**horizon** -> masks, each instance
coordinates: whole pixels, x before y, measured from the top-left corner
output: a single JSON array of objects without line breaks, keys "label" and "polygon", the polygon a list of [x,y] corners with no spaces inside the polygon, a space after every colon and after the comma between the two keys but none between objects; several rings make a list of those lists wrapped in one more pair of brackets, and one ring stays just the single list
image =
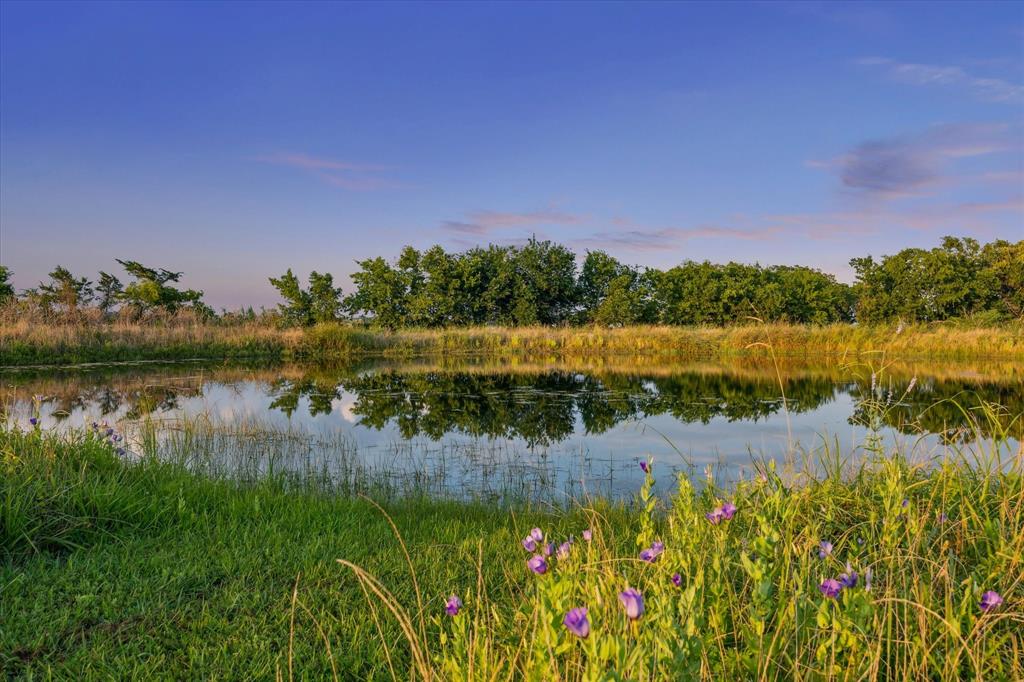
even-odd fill
[{"label": "horizon", "polygon": [[36,286],[58,263],[93,280],[100,269],[120,274],[115,257],[184,273],[182,285],[201,290],[214,308],[273,307],[279,300],[267,279],[291,269],[304,281],[311,270],[331,273],[348,292],[355,261],[379,255],[394,260],[404,244],[458,251],[489,243],[516,244],[535,234],[582,253],[602,249],[626,263],[663,269],[687,260],[812,266],[851,282],[850,258],[937,246],[946,234],[986,241],[1024,239],[1024,5],[1007,3],[905,4],[797,3],[725,5],[423,4],[359,5],[27,3],[0,4],[0,263],[12,269],[17,290]]}]

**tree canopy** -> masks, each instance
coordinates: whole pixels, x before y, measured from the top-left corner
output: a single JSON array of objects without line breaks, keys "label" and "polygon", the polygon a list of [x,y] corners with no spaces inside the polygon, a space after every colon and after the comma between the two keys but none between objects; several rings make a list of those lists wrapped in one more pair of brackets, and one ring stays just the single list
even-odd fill
[{"label": "tree canopy", "polygon": [[896,319],[927,322],[970,316],[986,312],[1007,317],[1021,317],[1024,312],[1024,240],[1014,244],[1000,240],[981,247],[976,240],[968,238],[945,237],[940,245],[930,250],[910,248],[882,258],[877,262],[870,256],[850,260],[857,277],[855,288],[857,320],[866,323],[877,323]]},{"label": "tree canopy", "polygon": [[[475,325],[544,325],[591,324],[610,326],[648,324],[721,326],[746,323],[752,319],[799,324],[925,322],[981,316],[983,323],[1024,318],[1024,242],[995,241],[983,245],[971,238],[946,237],[933,249],[910,248],[876,259],[870,255],[849,261],[857,277],[852,286],[838,281],[833,275],[805,266],[684,261],[666,270],[632,266],[598,249],[579,257],[563,245],[533,238],[521,245],[489,245],[452,253],[436,245],[422,252],[408,245],[393,262],[379,256],[357,261],[352,290],[346,297],[330,273],[311,272],[306,288],[292,270],[269,280],[283,299],[278,308],[282,324],[299,327],[350,318],[388,329],[412,327],[435,328]],[[117,305],[136,311],[192,309],[207,317],[215,314],[202,300],[203,291],[178,288],[181,272],[148,267],[136,261],[117,260],[132,279],[124,286],[116,276],[101,270],[96,284],[58,265],[38,287],[24,292],[22,304],[74,314],[91,302],[105,315]],[[0,266],[0,303],[16,299],[7,267]],[[244,319],[242,315],[225,313],[225,319]]]}]

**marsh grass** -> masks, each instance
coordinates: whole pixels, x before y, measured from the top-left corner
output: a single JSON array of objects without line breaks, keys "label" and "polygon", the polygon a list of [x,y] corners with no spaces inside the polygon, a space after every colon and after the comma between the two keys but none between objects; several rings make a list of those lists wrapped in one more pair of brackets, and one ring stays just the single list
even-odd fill
[{"label": "marsh grass", "polygon": [[938,323],[905,327],[849,325],[810,326],[754,323],[733,328],[644,326],[618,328],[580,327],[487,327],[386,331],[346,323],[324,324],[305,329],[282,329],[261,322],[206,322],[189,314],[139,322],[134,320],[53,322],[7,316],[0,328],[0,365],[64,364],[85,362],[201,358],[335,359],[371,355],[406,357],[418,355],[504,355],[553,360],[625,354],[702,358],[742,355],[768,357],[768,352],[757,344],[769,336],[777,355],[843,356],[884,351],[901,357],[1002,358],[1024,356],[1024,323],[1014,322],[999,326],[978,328],[959,323]]},{"label": "marsh grass", "polygon": [[32,320],[12,319],[0,325],[0,365],[48,365],[96,362],[209,358],[280,358],[299,345],[303,335],[300,330],[283,330],[255,323],[224,325],[208,323],[189,315],[169,317],[161,320],[100,322],[85,321],[44,323]]},{"label": "marsh grass", "polygon": [[506,505],[527,500],[560,503],[579,491],[582,479],[595,487],[608,480],[611,474],[598,470],[598,463],[568,472],[542,454],[523,450],[506,441],[482,439],[460,441],[396,440],[372,447],[360,446],[352,437],[330,429],[315,430],[290,424],[281,427],[258,418],[224,419],[207,413],[163,419],[150,416],[122,425],[135,455],[143,460],[173,464],[208,479],[220,479],[246,485],[272,478],[302,491],[349,496],[365,495],[381,500],[419,498],[454,499]]}]

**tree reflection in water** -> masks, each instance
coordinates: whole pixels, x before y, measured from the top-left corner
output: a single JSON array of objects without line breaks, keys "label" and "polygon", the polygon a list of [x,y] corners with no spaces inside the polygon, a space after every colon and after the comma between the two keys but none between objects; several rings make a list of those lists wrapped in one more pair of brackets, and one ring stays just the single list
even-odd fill
[{"label": "tree reflection in water", "polygon": [[302,410],[312,417],[331,414],[342,399],[361,426],[377,430],[393,425],[405,440],[422,435],[437,441],[450,434],[501,439],[520,439],[533,446],[560,443],[576,433],[602,434],[622,423],[665,414],[683,423],[707,423],[718,418],[733,422],[756,422],[787,410],[793,413],[811,412],[848,394],[855,405],[849,423],[867,424],[866,400],[888,401],[883,425],[907,434],[932,433],[954,442],[973,439],[964,413],[989,402],[1003,406],[1007,423],[1024,411],[1024,381],[1019,370],[984,377],[930,376],[922,372],[912,392],[904,393],[911,380],[907,372],[878,381],[873,396],[871,379],[834,366],[801,366],[783,373],[784,400],[773,368],[737,363],[607,369],[599,367],[584,368],[434,367],[426,364],[397,367],[366,362],[337,367],[289,365],[273,366],[240,366],[174,365],[111,367],[72,372],[12,372],[3,377],[0,406],[25,401],[35,394],[44,396],[46,411],[59,421],[76,412],[131,419],[178,410],[188,399],[202,398],[210,383],[228,387],[254,384],[271,397],[270,408],[292,417]]}]

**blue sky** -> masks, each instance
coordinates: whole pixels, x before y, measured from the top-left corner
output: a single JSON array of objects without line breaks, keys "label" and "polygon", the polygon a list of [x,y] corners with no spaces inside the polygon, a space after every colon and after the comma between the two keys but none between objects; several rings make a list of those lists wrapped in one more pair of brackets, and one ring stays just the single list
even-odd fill
[{"label": "blue sky", "polygon": [[356,259],[439,243],[455,250],[486,243],[516,243],[535,233],[579,250],[602,248],[630,263],[666,267],[686,259],[811,264],[850,280],[849,257],[936,244],[943,234],[1024,239],[1024,3],[520,4],[22,3],[0,2],[0,262],[13,268],[18,288],[35,285],[57,262],[92,278],[99,269],[116,270],[115,256],[186,272],[183,283],[203,290],[215,307],[276,302],[266,278],[287,269],[331,271],[346,287]]}]

